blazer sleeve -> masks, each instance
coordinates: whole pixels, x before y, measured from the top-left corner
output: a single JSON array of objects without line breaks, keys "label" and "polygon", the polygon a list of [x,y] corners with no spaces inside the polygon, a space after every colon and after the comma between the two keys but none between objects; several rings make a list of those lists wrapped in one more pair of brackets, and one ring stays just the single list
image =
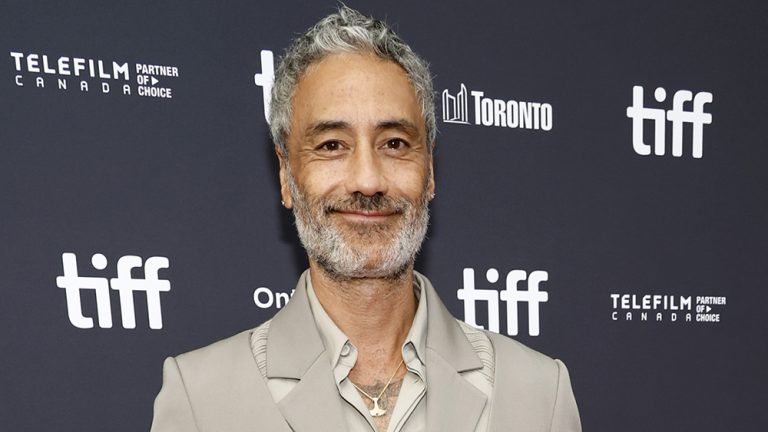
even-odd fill
[{"label": "blazer sleeve", "polygon": [[551,426],[551,432],[581,432],[581,425],[579,413],[571,385],[568,371],[564,363],[559,360],[555,360],[558,367],[558,381],[557,392]]},{"label": "blazer sleeve", "polygon": [[165,361],[163,367],[163,383],[154,403],[154,411],[151,432],[199,432],[182,376],[175,358],[169,356]]}]

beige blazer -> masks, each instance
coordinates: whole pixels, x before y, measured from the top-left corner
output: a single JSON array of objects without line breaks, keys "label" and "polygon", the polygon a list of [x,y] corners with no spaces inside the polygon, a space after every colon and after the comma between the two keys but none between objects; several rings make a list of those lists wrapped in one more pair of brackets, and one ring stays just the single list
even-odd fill
[{"label": "beige blazer", "polygon": [[[155,400],[152,432],[169,432],[344,431],[346,427],[339,396],[325,349],[311,314],[304,284],[301,280],[292,299],[272,320],[267,339],[267,376],[299,380],[293,390],[278,403],[274,402],[254,359],[250,345],[250,330],[200,349],[164,360],[163,385]],[[482,368],[482,363],[457,322],[440,300],[432,286],[427,282],[424,288],[429,306],[428,315],[426,366],[428,392],[425,399],[428,431],[441,432],[470,432],[474,430],[485,404],[490,404],[489,430],[521,432],[581,432],[580,421],[567,370],[563,363],[536,352],[504,336],[488,333],[496,354],[494,395],[491,400],[462,377],[463,373]]]}]

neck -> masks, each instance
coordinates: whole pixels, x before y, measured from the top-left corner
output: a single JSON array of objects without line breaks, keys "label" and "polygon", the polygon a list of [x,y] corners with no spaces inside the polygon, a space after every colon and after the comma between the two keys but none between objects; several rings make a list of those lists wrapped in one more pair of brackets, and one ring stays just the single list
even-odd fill
[{"label": "neck", "polygon": [[362,379],[391,374],[393,369],[403,359],[400,350],[411,327],[417,306],[413,290],[413,266],[409,266],[402,276],[396,279],[378,278],[363,278],[340,280],[331,276],[314,262],[310,262],[310,277],[316,296],[326,312],[340,329],[344,332],[358,351],[358,360],[351,375],[359,375]]}]

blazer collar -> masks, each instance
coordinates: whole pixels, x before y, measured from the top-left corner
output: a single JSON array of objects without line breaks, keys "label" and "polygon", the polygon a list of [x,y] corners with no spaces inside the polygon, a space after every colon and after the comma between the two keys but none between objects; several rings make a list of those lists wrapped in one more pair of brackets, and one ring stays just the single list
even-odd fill
[{"label": "blazer collar", "polygon": [[273,319],[270,326],[267,344],[267,378],[284,378],[300,380],[295,386],[277,405],[279,410],[294,431],[313,431],[317,430],[340,431],[347,430],[341,403],[338,397],[325,397],[338,392],[334,381],[330,363],[325,355],[325,348],[311,313],[306,290],[306,282],[309,272],[305,271],[299,279],[293,296],[286,306]]},{"label": "blazer collar", "polygon": [[423,295],[427,295],[428,315],[427,344],[427,360],[426,364],[427,378],[426,418],[429,429],[448,432],[474,431],[487,403],[487,397],[480,391],[462,377],[461,373],[483,368],[482,362],[467,339],[456,320],[446,308],[428,279],[416,272],[414,276],[420,279]]},{"label": "blazer collar", "polygon": [[439,354],[456,372],[464,372],[483,368],[482,363],[464,334],[456,320],[447,309],[429,280],[422,274],[414,271],[414,277],[418,278],[422,288],[422,294],[427,296],[428,317],[427,340],[427,349]]},{"label": "blazer collar", "polygon": [[301,379],[325,350],[321,337],[313,319],[306,290],[306,280],[309,276],[309,269],[300,276],[295,291],[291,299],[287,304],[273,319],[270,326],[267,344],[267,378],[282,378]]}]

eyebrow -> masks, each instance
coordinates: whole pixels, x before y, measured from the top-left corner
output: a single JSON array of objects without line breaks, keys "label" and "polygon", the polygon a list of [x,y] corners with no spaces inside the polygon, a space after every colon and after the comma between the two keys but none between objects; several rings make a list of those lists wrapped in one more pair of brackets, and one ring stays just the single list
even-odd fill
[{"label": "eyebrow", "polygon": [[351,129],[351,126],[348,122],[336,120],[327,120],[323,121],[320,121],[313,123],[308,127],[307,126],[305,137],[311,137],[320,134],[324,132],[334,130]]},{"label": "eyebrow", "polygon": [[408,120],[403,118],[404,119],[399,119],[387,120],[380,122],[376,125],[376,129],[380,131],[384,130],[393,129],[398,130],[414,137],[419,137],[419,132],[417,126]]},{"label": "eyebrow", "polygon": [[[352,129],[352,125],[346,121],[338,120],[322,120],[311,124],[306,130],[305,137],[311,137],[328,131],[337,130],[347,130]],[[381,131],[391,129],[395,129],[415,137],[419,136],[419,132],[417,126],[407,119],[402,118],[400,119],[391,119],[378,122],[375,127],[377,131]]]}]

